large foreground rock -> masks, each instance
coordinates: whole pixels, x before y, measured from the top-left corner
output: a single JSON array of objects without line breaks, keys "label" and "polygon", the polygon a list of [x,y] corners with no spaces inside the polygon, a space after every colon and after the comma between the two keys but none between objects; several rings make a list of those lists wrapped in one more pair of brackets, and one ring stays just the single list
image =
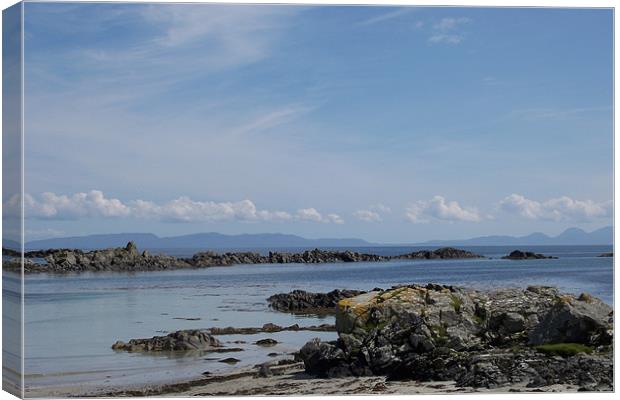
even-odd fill
[{"label": "large foreground rock", "polygon": [[[319,376],[386,375],[393,379],[453,380],[464,386],[485,386],[490,387],[512,383],[517,379],[532,386],[557,383],[570,383],[599,389],[611,386],[611,371],[605,368],[612,363],[609,349],[613,335],[613,311],[606,304],[585,294],[578,297],[561,294],[554,288],[535,286],[524,289],[505,289],[489,292],[484,292],[449,286],[429,284],[425,286],[416,285],[396,287],[386,291],[374,291],[340,301],[337,306],[336,327],[339,337],[335,343],[325,343],[315,340],[306,344],[299,353],[308,372]],[[543,354],[535,345],[560,342],[580,343],[569,348],[586,349],[592,354],[572,353],[566,358]]]}]

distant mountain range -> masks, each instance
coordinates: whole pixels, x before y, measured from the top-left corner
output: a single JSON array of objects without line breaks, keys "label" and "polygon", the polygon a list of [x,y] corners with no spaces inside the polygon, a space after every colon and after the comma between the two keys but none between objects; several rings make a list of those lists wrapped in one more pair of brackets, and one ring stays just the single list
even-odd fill
[{"label": "distant mountain range", "polygon": [[238,249],[247,248],[321,247],[356,247],[373,246],[369,242],[359,239],[352,238],[336,239],[307,239],[299,236],[287,234],[251,234],[229,235],[217,233],[203,233],[169,237],[161,237],[148,233],[123,233],[119,234],[104,234],[39,240],[31,241],[26,244],[26,249],[71,248],[90,249],[116,247],[124,246],[132,239],[140,249],[171,249],[194,248],[206,249],[211,248],[234,248]]},{"label": "distant mountain range", "polygon": [[[218,249],[271,248],[358,247],[381,246],[390,245],[373,243],[360,239],[352,238],[336,239],[332,238],[316,239],[309,239],[289,234],[250,234],[228,235],[217,233],[203,233],[169,237],[161,237],[148,233],[122,233],[118,234],[101,234],[30,241],[26,245],[27,249],[71,248],[92,249],[125,246],[128,241],[133,240],[140,249],[176,249],[189,248],[204,249],[213,248]],[[462,240],[435,240],[407,245],[434,247],[443,246],[536,245],[609,245],[613,243],[613,228],[609,226],[588,233],[578,228],[570,228],[554,238],[539,232],[520,237],[508,236],[485,236]],[[18,249],[18,243],[7,239],[3,239],[3,247]]]},{"label": "distant mountain range", "polygon": [[461,240],[433,240],[418,244],[420,245],[435,246],[481,246],[500,245],[504,246],[515,245],[609,245],[613,244],[613,227],[609,226],[591,232],[587,232],[578,228],[569,228],[557,236],[552,237],[539,232],[520,237],[508,236],[485,236]]}]

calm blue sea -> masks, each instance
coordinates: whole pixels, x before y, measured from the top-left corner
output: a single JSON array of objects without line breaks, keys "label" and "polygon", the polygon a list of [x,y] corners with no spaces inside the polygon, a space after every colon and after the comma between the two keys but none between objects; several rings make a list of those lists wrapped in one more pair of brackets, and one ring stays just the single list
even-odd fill
[{"label": "calm blue sea", "polygon": [[[83,274],[67,276],[32,275],[26,277],[25,336],[26,385],[30,388],[57,387],[79,385],[86,389],[110,385],[141,385],[195,377],[206,371],[217,372],[234,368],[218,361],[231,356],[242,360],[234,367],[251,365],[271,359],[267,353],[276,352],[282,355],[295,351],[312,337],[335,338],[335,333],[300,332],[220,337],[232,347],[243,347],[243,352],[218,354],[200,353],[180,356],[121,353],[111,350],[110,346],[117,340],[153,336],[180,329],[234,326],[239,327],[260,326],[265,323],[310,325],[334,321],[332,317],[298,316],[270,311],[265,299],[273,294],[298,289],[323,292],[338,288],[367,289],[410,283],[436,282],[485,289],[504,287],[524,287],[534,284],[557,286],[565,291],[577,294],[586,291],[613,305],[613,258],[596,258],[600,253],[612,251],[611,246],[521,246],[519,248],[561,257],[553,260],[512,261],[498,259],[515,247],[466,247],[491,258],[482,260],[420,261],[399,261],[379,263],[304,265],[244,265],[206,269],[124,274],[116,273]],[[399,254],[417,250],[410,247],[355,248],[354,250],[379,254]],[[264,337],[274,337],[280,344],[270,348],[262,348],[252,343]],[[5,288],[17,287],[18,282],[12,274],[4,273]],[[196,251],[167,249],[167,254],[190,255]],[[17,302],[17,297],[9,291],[4,294],[5,304]],[[239,339],[248,343],[232,343]],[[198,321],[178,318],[199,318]]]}]

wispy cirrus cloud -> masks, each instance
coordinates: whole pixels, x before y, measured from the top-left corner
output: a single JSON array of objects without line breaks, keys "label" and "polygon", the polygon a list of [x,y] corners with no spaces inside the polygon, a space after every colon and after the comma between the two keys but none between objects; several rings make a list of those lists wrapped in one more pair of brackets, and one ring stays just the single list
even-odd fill
[{"label": "wispy cirrus cloud", "polygon": [[413,223],[428,223],[434,220],[453,222],[459,221],[466,222],[479,222],[482,218],[476,208],[463,207],[457,201],[448,201],[442,196],[437,195],[428,201],[419,201],[409,206],[406,210],[406,218]]},{"label": "wispy cirrus cloud", "polygon": [[540,201],[529,199],[519,194],[511,194],[500,201],[499,206],[502,211],[532,220],[563,221],[588,222],[602,218],[607,218],[611,216],[613,208],[612,201],[598,202],[590,200],[577,200],[566,196]]},{"label": "wispy cirrus cloud", "polygon": [[561,109],[553,108],[541,108],[521,109],[512,111],[511,115],[515,117],[527,120],[538,120],[545,119],[562,120],[570,118],[603,111],[612,111],[611,106],[603,106],[601,107],[582,107]]},{"label": "wispy cirrus cloud", "polygon": [[432,26],[432,31],[431,35],[428,39],[429,43],[459,45],[464,39],[465,35],[461,28],[465,25],[470,23],[472,19],[465,17],[447,17],[441,19]]},{"label": "wispy cirrus cloud", "polygon": [[399,7],[392,11],[380,14],[362,21],[357,24],[363,26],[368,26],[373,25],[391,20],[409,14],[413,13],[416,9],[413,7]]}]

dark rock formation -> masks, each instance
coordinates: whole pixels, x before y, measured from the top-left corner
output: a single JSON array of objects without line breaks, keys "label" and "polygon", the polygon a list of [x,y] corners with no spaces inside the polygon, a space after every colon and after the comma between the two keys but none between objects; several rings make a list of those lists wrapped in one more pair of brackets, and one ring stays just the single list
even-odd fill
[{"label": "dark rock formation", "polygon": [[613,252],[609,252],[607,253],[603,253],[597,256],[598,257],[614,257],[614,253]]},{"label": "dark rock formation", "polygon": [[543,254],[525,251],[515,250],[508,255],[501,258],[504,259],[516,260],[539,259],[557,259],[557,257],[551,256],[547,256]]},{"label": "dark rock formation", "polygon": [[369,262],[386,261],[390,259],[390,257],[371,254],[367,254],[349,251],[337,252],[339,251],[328,251],[317,249],[310,251],[305,251],[302,253],[284,253],[270,252],[267,257],[268,263],[302,263],[306,264],[311,263],[326,263],[349,262]]},{"label": "dark rock formation", "polygon": [[[299,357],[304,362],[307,372],[322,377],[384,375],[391,379],[454,380],[461,386],[496,387],[521,382],[533,387],[562,383],[609,391],[612,386],[612,366],[613,311],[608,305],[588,295],[576,297],[562,294],[550,287],[534,286],[524,289],[504,289],[491,292],[482,292],[455,287],[430,284],[426,286],[403,286],[384,291],[370,292],[340,301],[337,306],[336,323],[339,339],[335,342],[310,341],[300,350]],[[538,351],[537,344],[571,342],[574,352],[563,358]]]},{"label": "dark rock formation", "polygon": [[219,361],[219,362],[224,363],[231,364],[235,364],[241,361],[241,360],[234,358],[230,357],[232,358],[227,358],[220,360]]},{"label": "dark rock formation", "polygon": [[112,345],[112,349],[117,350],[122,350],[130,352],[172,351],[182,351],[201,350],[206,351],[222,347],[222,344],[208,332],[203,330],[181,330],[169,334],[165,336],[157,336],[147,339],[132,339],[127,343],[118,341]]},{"label": "dark rock formation", "polygon": [[444,248],[440,248],[432,251],[426,250],[401,255],[392,257],[395,259],[460,259],[479,258],[483,258],[483,256],[467,251],[450,247],[446,247]]},{"label": "dark rock formation", "polygon": [[125,248],[118,248],[83,252],[79,250],[65,250],[54,252],[45,257],[47,264],[47,272],[54,272],[112,271],[153,271],[180,268],[187,268],[192,266],[185,261],[174,257],[162,255],[152,255],[145,251],[140,253],[133,242],[129,242]]},{"label": "dark rock formation", "polygon": [[343,299],[356,296],[365,292],[357,290],[339,290],[337,289],[327,293],[319,293],[307,292],[303,290],[295,290],[289,293],[283,293],[270,296],[267,300],[272,309],[285,312],[318,314],[329,313],[335,313],[335,309],[338,302]]},{"label": "dark rock formation", "polygon": [[2,247],[2,254],[3,256],[12,257],[21,257],[21,251],[19,251],[12,249]]},{"label": "dark rock formation", "polygon": [[[292,263],[315,264],[328,263],[371,262],[388,261],[394,259],[430,259],[473,258],[482,257],[466,251],[450,248],[445,248],[432,251],[423,251],[397,256],[384,256],[347,251],[329,251],[317,249],[296,253],[288,253],[270,252],[265,256],[250,252],[229,252],[221,254],[211,251],[197,253],[190,258],[177,258],[161,254],[152,256],[148,251],[139,252],[134,242],[129,242],[125,248],[117,248],[89,251],[65,249],[55,249],[32,251],[25,254],[26,258],[44,258],[45,263],[26,262],[24,272],[29,273],[43,272],[54,273],[89,272],[106,271],[127,272],[142,271],[155,271],[186,268],[200,268],[246,264],[260,264],[273,263],[277,264]],[[21,264],[17,258],[3,262],[6,270],[21,271]],[[3,249],[7,256],[19,257],[19,252],[7,249]]]},{"label": "dark rock formation", "polygon": [[275,340],[270,338],[265,338],[267,339],[261,339],[255,342],[256,345],[263,346],[267,347],[275,345],[279,343]]},{"label": "dark rock formation", "polygon": [[234,327],[226,327],[222,328],[214,327],[207,329],[213,335],[247,334],[268,333],[287,331],[312,331],[323,332],[334,331],[336,330],[334,325],[326,324],[316,325],[301,327],[297,324],[286,327],[279,326],[271,323],[267,323],[261,327],[244,327],[240,328]]}]

